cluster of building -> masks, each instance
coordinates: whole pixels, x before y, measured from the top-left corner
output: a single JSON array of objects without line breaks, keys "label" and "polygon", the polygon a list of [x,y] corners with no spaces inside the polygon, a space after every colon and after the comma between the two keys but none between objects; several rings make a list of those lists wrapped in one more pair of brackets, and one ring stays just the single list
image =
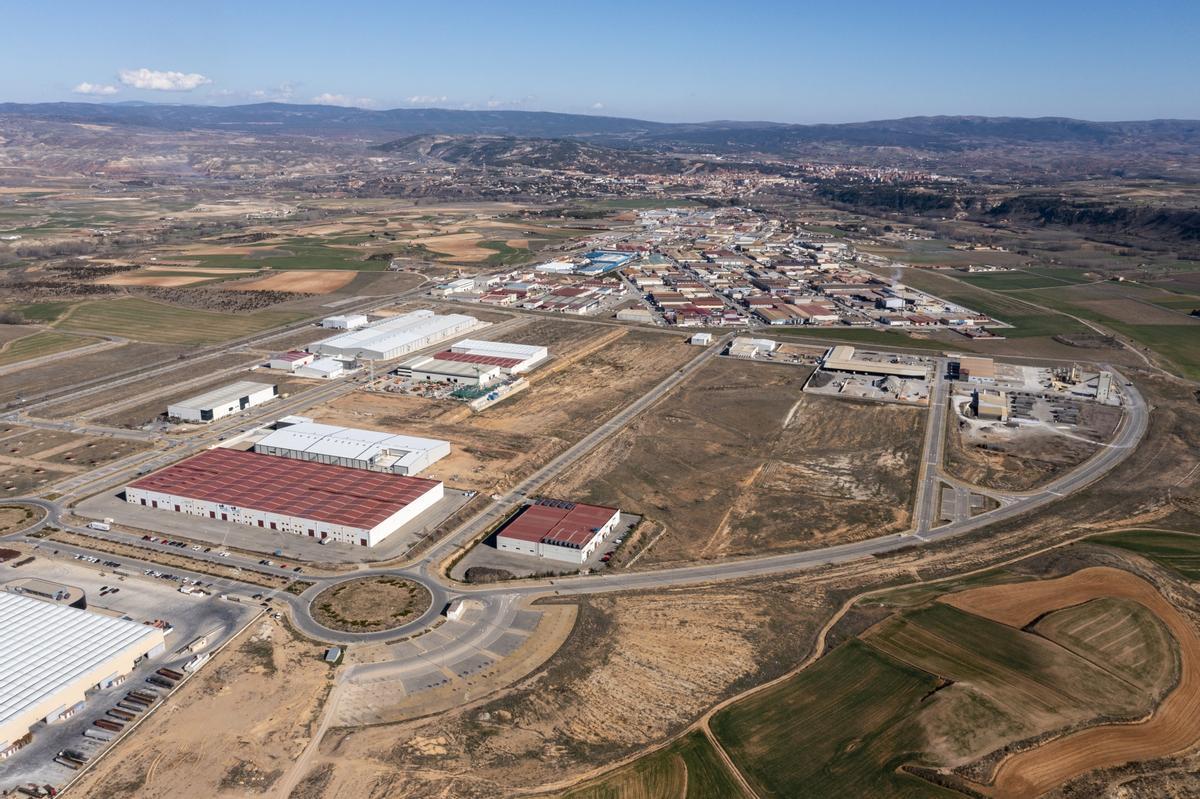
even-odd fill
[{"label": "cluster of building", "polygon": [[309,352],[350,364],[366,361],[382,361],[391,360],[487,325],[472,316],[457,314],[440,315],[428,310],[417,310],[351,328],[344,332],[316,342],[307,348]]},{"label": "cluster of building", "polygon": [[452,344],[448,349],[430,356],[421,356],[401,363],[396,371],[401,378],[417,382],[430,382],[479,387],[486,387],[507,377],[522,375],[549,358],[548,348],[542,346],[464,339]]},{"label": "cluster of building", "polygon": [[[340,543],[373,547],[435,505],[445,495],[442,482],[414,476],[450,453],[451,445],[445,441],[316,423],[309,418],[292,416],[277,421],[272,428],[201,453],[130,483],[124,491],[128,503]],[[252,449],[233,449],[232,445],[252,441]]]},{"label": "cluster of building", "polygon": [[[456,279],[435,287],[431,292],[435,296],[488,305],[557,312],[572,315],[586,315],[596,313],[615,299],[623,297],[626,289],[618,279],[602,277],[612,268],[584,272],[580,266],[571,262],[553,262],[528,269],[514,270],[505,274]],[[633,256],[623,253],[621,260],[608,262],[615,269],[626,263]],[[578,275],[589,275],[581,280]]]}]

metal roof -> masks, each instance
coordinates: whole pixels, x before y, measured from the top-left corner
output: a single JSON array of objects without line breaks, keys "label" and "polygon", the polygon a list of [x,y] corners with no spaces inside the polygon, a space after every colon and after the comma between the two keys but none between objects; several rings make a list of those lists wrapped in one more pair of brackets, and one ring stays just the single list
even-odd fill
[{"label": "metal roof", "polygon": [[383,450],[409,452],[423,454],[449,446],[446,441],[331,425],[313,422],[306,422],[290,425],[271,432],[255,444],[259,447],[271,447],[334,457],[369,461]]},{"label": "metal roof", "polygon": [[452,351],[448,350],[434,354],[433,358],[440,361],[445,361],[496,366],[503,368],[511,368],[524,362],[523,358],[511,358]]},{"label": "metal roof", "polygon": [[240,381],[182,401],[171,403],[172,406],[181,406],[193,408],[208,408],[238,401],[240,398],[254,394],[264,390],[274,390],[276,385],[251,381]]},{"label": "metal roof", "polygon": [[524,541],[545,543],[579,549],[587,545],[598,529],[602,527],[619,511],[615,508],[544,499],[525,507],[501,532],[500,536]]},{"label": "metal roof", "polygon": [[463,339],[453,344],[449,349],[453,352],[497,357],[527,359],[543,357],[547,354],[547,349],[542,346],[528,345],[504,342],[496,342],[471,339]]},{"label": "metal roof", "polygon": [[363,470],[216,447],[129,484],[133,488],[261,511],[366,529],[374,527],[439,485],[438,481]]},{"label": "metal roof", "polygon": [[439,315],[427,310],[420,310],[382,320],[362,328],[341,334],[317,342],[310,347],[324,354],[353,353],[358,351],[386,354],[429,339],[434,340],[452,335],[457,330],[474,325],[478,321],[473,317],[457,314]]},{"label": "metal roof", "polygon": [[161,631],[143,624],[7,592],[0,592],[0,725],[10,722],[34,706],[72,688],[74,682],[95,669],[115,654],[144,639],[161,638]]}]

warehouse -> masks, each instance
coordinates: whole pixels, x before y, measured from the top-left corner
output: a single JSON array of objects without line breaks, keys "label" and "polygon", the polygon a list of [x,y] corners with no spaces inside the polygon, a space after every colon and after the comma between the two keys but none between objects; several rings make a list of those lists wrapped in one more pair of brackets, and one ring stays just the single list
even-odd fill
[{"label": "warehouse", "polygon": [[547,499],[541,499],[524,507],[497,535],[497,550],[529,555],[573,563],[583,564],[607,534],[612,532],[618,522],[620,511],[614,508]]},{"label": "warehouse", "polygon": [[307,421],[280,426],[253,445],[257,453],[367,470],[402,475],[416,475],[433,463],[450,454],[450,443],[446,441],[344,427]]},{"label": "warehouse", "polygon": [[441,481],[379,473],[216,447],[133,482],[125,488],[126,502],[344,543],[374,546],[438,502],[444,494]]},{"label": "warehouse", "polygon": [[905,378],[927,379],[929,369],[921,363],[901,363],[898,359],[882,360],[870,360],[856,356],[855,348],[847,345],[839,345],[831,348],[825,353],[822,362],[822,367],[827,370],[875,376],[893,376]]},{"label": "warehouse", "polygon": [[275,398],[278,394],[277,385],[246,381],[241,381],[168,406],[167,414],[170,418],[193,422],[210,422],[251,407],[257,406]]},{"label": "warehouse", "polygon": [[444,360],[436,357],[421,356],[400,364],[396,373],[403,378],[421,382],[439,382],[470,386],[486,386],[501,379],[501,366],[475,361]]},{"label": "warehouse", "polygon": [[352,330],[366,326],[368,323],[368,317],[361,314],[349,314],[326,317],[321,321],[320,326],[324,328],[347,330]]},{"label": "warehouse", "polygon": [[156,627],[38,599],[18,593],[0,592],[0,707],[0,755],[8,751],[42,721],[51,722],[77,713],[88,691],[109,686],[122,680],[141,658],[157,656],[165,649],[164,631]]},{"label": "warehouse", "polygon": [[[453,354],[475,356],[503,360],[515,360],[516,364],[502,365],[502,371],[506,374],[519,374],[527,371],[547,360],[549,356],[548,349],[543,346],[528,345],[503,342],[484,341],[472,339],[464,339],[452,345],[448,352]],[[434,357],[450,359],[445,352]]]},{"label": "warehouse", "polygon": [[976,418],[995,421],[1007,421],[1009,416],[1007,392],[985,389],[978,389],[973,392],[972,405]]},{"label": "warehouse", "polygon": [[290,372],[294,372],[312,363],[315,357],[312,353],[292,350],[288,352],[275,355],[268,361],[268,368]]},{"label": "warehouse", "polygon": [[300,377],[323,379],[332,379],[340,377],[345,371],[344,363],[333,358],[323,357],[312,361],[296,370],[295,374]]},{"label": "warehouse", "polygon": [[318,341],[308,348],[315,353],[345,361],[370,360],[390,360],[432,345],[475,328],[481,324],[475,317],[457,314],[438,315],[428,310],[419,310],[378,321],[365,327]]}]

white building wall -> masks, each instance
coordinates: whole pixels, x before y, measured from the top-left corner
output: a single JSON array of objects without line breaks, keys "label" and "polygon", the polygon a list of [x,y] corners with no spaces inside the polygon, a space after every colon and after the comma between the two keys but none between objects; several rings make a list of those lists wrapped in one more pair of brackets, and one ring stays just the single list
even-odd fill
[{"label": "white building wall", "polygon": [[429,491],[369,530],[317,520],[190,498],[130,487],[126,488],[126,501],[131,504],[172,511],[274,531],[357,545],[374,546],[440,500],[444,493],[443,484],[437,483]]}]

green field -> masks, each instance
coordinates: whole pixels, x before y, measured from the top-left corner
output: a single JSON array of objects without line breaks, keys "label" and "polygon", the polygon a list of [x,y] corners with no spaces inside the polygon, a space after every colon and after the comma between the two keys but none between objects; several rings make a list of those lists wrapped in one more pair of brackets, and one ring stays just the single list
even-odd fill
[{"label": "green field", "polygon": [[51,331],[41,331],[12,341],[8,346],[0,350],[0,366],[86,346],[98,340],[93,338]]},{"label": "green field", "polygon": [[729,772],[703,733],[694,730],[667,747],[637,760],[606,775],[596,782],[572,790],[562,795],[562,799],[736,799],[745,795],[736,779]]},{"label": "green field", "polygon": [[1100,598],[1083,604],[1053,612],[1038,621],[1034,628],[1037,633],[1094,663],[1102,664],[1105,670],[1143,689],[1153,691],[1173,672],[1175,660],[1172,638],[1166,629],[1148,609],[1135,602],[1112,598]]},{"label": "green field", "polygon": [[533,254],[526,248],[512,248],[505,241],[495,240],[485,240],[478,243],[479,247],[495,251],[493,255],[489,255],[485,262],[490,265],[503,266],[513,265],[525,262],[531,258]]},{"label": "green field", "polygon": [[962,273],[955,276],[959,280],[978,287],[996,291],[1040,288],[1092,282],[1088,279],[1082,277],[1082,270],[1055,270],[1043,269],[1039,270],[1029,269],[1016,271],[992,273]]},{"label": "green field", "polygon": [[1144,700],[1141,691],[1092,662],[1038,636],[936,602],[928,607],[895,615],[873,629],[866,642],[897,659],[957,683],[966,683],[995,702],[1012,709],[1014,717],[1060,714],[1078,709],[1118,715],[1137,711]]},{"label": "green field", "polygon": [[88,332],[101,332],[147,342],[186,344],[216,343],[296,322],[307,317],[303,313],[280,311],[261,311],[245,314],[231,314],[183,308],[136,298],[105,300],[83,303],[57,325],[61,329]]},{"label": "green field", "polygon": [[32,322],[52,323],[67,311],[74,303],[63,301],[47,301],[20,306],[13,308],[26,320]]},{"label": "green field", "polygon": [[939,684],[935,676],[891,659],[856,639],[838,647],[796,676],[738,702],[716,714],[711,724],[717,739],[743,771],[755,791],[765,797],[958,797],[955,793],[896,770],[915,758],[921,747],[921,731],[911,718]]},{"label": "green field", "polygon": [[1090,537],[1088,541],[1135,552],[1176,573],[1189,580],[1200,580],[1200,535],[1149,530],[1133,530]]}]

